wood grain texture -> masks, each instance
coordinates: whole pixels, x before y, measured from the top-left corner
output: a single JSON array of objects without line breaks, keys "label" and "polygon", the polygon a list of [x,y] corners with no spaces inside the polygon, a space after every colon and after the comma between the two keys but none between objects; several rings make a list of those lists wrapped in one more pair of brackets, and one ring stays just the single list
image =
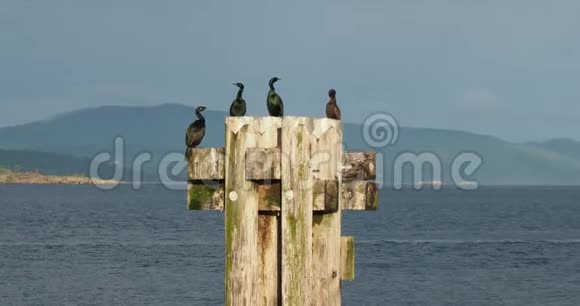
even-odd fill
[{"label": "wood grain texture", "polygon": [[[315,182],[323,182],[325,187],[323,194],[325,204],[334,201],[336,207],[328,210],[324,213],[315,213],[313,217],[313,225],[312,230],[313,240],[312,251],[313,255],[312,270],[312,296],[311,305],[341,305],[340,258],[341,217],[340,202],[337,195],[340,187],[341,175],[339,171],[339,166],[342,160],[342,125],[340,121],[325,119],[314,119],[314,131],[311,142],[312,152],[311,164],[314,170],[313,175]],[[321,193],[315,191],[315,195]],[[327,207],[316,207],[322,209]]]},{"label": "wood grain texture", "polygon": [[278,265],[278,228],[279,217],[272,215],[260,214],[258,217],[258,230],[259,234],[258,241],[258,257],[259,263],[258,280],[259,300],[257,305],[268,306],[273,306],[278,305],[279,280]]},{"label": "wood grain texture", "polygon": [[282,139],[281,144],[282,154],[282,205],[281,209],[282,227],[282,261],[281,265],[282,275],[282,305],[289,305],[296,306],[311,305],[312,291],[311,271],[312,263],[312,207],[313,199],[311,189],[313,181],[309,164],[311,153],[311,133],[313,129],[313,119],[301,117],[284,117],[282,127]]},{"label": "wood grain texture", "polygon": [[271,180],[280,180],[281,176],[281,166],[280,155],[281,153],[279,148],[252,148],[247,150],[246,155],[246,180],[262,180],[266,181]]},{"label": "wood grain texture", "polygon": [[[278,305],[280,298],[278,294],[280,289],[281,280],[279,270],[279,236],[280,222],[279,212],[273,213],[263,213],[267,210],[274,211],[279,211],[281,202],[281,186],[280,182],[273,182],[267,180],[256,182],[258,189],[258,205],[260,212],[258,218],[259,222],[258,231],[258,249],[259,263],[258,286],[259,298],[258,305],[267,306],[271,306]],[[271,117],[257,118],[259,136],[257,146],[258,150],[268,150],[280,152],[279,148],[281,127],[282,122],[281,118]],[[277,164],[280,165],[279,158]]]},{"label": "wood grain texture", "polygon": [[378,206],[378,190],[376,182],[360,181],[352,181],[350,182],[343,182],[342,187],[341,205],[343,210],[376,210]]},{"label": "wood grain texture", "polygon": [[376,153],[372,152],[352,152],[343,154],[343,161],[344,167],[342,171],[342,175],[343,181],[361,181],[366,180],[371,181],[376,179]]},{"label": "wood grain texture", "polygon": [[[246,154],[246,179],[253,180],[279,180],[281,176],[280,152],[279,148],[250,148]],[[343,154],[343,160],[342,181],[371,181],[376,179],[376,153],[370,152],[352,152]],[[313,156],[313,160],[316,160],[317,156]],[[319,169],[311,169],[315,172]],[[318,158],[324,158],[323,156]]]},{"label": "wood grain texture", "polygon": [[313,211],[318,212],[336,212],[339,208],[339,181],[335,179],[329,180],[315,179],[313,183]]},{"label": "wood grain texture", "polygon": [[261,183],[258,184],[259,211],[262,212],[280,211],[281,203],[281,182],[276,182],[278,183],[273,183],[269,184]]},{"label": "wood grain texture", "polygon": [[254,183],[244,179],[245,171],[245,151],[257,145],[258,134],[255,129],[255,119],[248,117],[226,117],[226,138],[225,151],[227,155],[225,161],[225,234],[226,264],[225,271],[226,305],[258,305],[259,295],[258,283],[259,279],[258,248],[258,199],[257,190]]},{"label": "wood grain texture", "polygon": [[195,148],[190,150],[192,153],[188,161],[188,180],[205,180],[209,181],[214,180],[214,181],[223,180],[225,176],[225,152],[224,148]]},{"label": "wood grain texture", "polygon": [[352,281],[355,277],[355,255],[354,238],[351,236],[341,237],[341,269],[340,271],[342,280],[348,280]]}]

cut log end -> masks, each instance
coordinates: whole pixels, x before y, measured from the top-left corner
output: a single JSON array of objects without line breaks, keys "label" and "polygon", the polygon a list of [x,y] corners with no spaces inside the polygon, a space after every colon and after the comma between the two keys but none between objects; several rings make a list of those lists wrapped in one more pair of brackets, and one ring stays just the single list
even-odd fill
[{"label": "cut log end", "polygon": [[378,188],[376,182],[359,181],[343,182],[342,199],[342,210],[376,210],[378,206]]},{"label": "cut log end", "polygon": [[342,173],[343,181],[371,181],[376,179],[376,153],[372,152],[352,152],[350,153],[345,153],[343,156],[343,161],[344,167]]},{"label": "cut log end", "polygon": [[225,174],[225,152],[224,148],[197,148],[193,149],[187,149],[190,155],[188,159],[188,180],[208,180],[219,181],[224,180]]}]

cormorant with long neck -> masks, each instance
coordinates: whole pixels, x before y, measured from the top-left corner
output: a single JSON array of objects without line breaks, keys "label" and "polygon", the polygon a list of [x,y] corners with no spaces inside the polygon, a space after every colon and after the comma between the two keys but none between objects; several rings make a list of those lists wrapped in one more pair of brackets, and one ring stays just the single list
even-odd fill
[{"label": "cormorant with long neck", "polygon": [[246,113],[246,103],[244,99],[242,98],[242,94],[244,89],[244,85],[242,83],[238,82],[233,84],[239,88],[237,95],[235,99],[232,103],[230,109],[230,116],[244,116]]},{"label": "cormorant with long neck", "polygon": [[198,119],[189,125],[186,131],[186,135],[185,139],[186,147],[187,147],[185,155],[188,160],[191,155],[191,150],[196,147],[200,144],[205,135],[206,125],[204,116],[200,113],[207,109],[205,106],[199,106],[196,110],[196,115]]},{"label": "cormorant with long neck", "polygon": [[268,112],[270,116],[278,117],[282,117],[284,114],[284,107],[283,102],[280,96],[276,92],[274,87],[274,83],[281,79],[277,77],[273,77],[269,82],[269,87],[270,89],[268,93],[267,100],[267,104]]},{"label": "cormorant with long neck", "polygon": [[340,109],[337,104],[336,99],[336,92],[334,89],[330,89],[328,94],[330,98],[330,99],[326,106],[326,114],[327,118],[338,120],[341,120],[341,113]]}]

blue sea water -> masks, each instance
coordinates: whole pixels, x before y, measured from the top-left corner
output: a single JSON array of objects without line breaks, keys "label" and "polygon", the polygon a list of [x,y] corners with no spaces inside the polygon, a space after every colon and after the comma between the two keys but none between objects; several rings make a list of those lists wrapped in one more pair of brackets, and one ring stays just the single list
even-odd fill
[{"label": "blue sea water", "polygon": [[[387,190],[382,192],[379,210],[375,212],[346,212],[343,221],[343,235],[354,235],[356,246],[356,280],[343,283],[343,305],[580,305],[580,187],[489,187],[470,192],[447,189],[440,191]],[[160,186],[148,186],[137,192],[126,186],[113,191],[101,191],[92,186],[46,186],[0,185],[0,305],[40,304],[223,305],[224,238],[222,213],[206,211],[194,212],[185,210],[185,192],[169,191]]]}]

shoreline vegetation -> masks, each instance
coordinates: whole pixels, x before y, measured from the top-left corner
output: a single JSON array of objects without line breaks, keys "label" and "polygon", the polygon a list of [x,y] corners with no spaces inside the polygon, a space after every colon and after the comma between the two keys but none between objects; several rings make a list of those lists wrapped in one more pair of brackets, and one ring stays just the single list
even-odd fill
[{"label": "shoreline vegetation", "polygon": [[60,184],[77,185],[81,184],[88,185],[110,185],[122,183],[114,180],[102,180],[96,179],[94,180],[88,177],[82,175],[60,176],[46,175],[36,172],[23,172],[15,171],[3,168],[0,168],[0,184]]}]

